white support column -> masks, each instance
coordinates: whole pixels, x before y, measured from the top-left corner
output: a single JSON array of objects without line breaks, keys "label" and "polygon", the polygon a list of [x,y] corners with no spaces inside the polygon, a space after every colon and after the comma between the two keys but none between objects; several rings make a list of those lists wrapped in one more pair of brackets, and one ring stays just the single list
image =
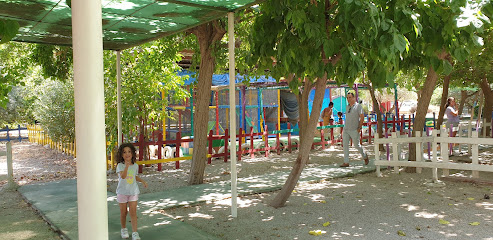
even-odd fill
[{"label": "white support column", "polygon": [[117,57],[116,61],[117,81],[117,126],[118,148],[122,143],[123,139],[122,132],[122,119],[121,98],[121,53],[120,51],[116,51],[116,57]]},{"label": "white support column", "polygon": [[104,102],[103,61],[102,22],[101,0],[74,0],[72,4],[72,26],[74,65],[75,119],[77,151],[77,193],[78,215],[78,239],[108,239],[108,211],[107,206],[105,133]]},{"label": "white support column", "polygon": [[231,211],[232,217],[237,217],[237,174],[236,165],[237,161],[236,156],[236,114],[235,77],[235,57],[234,52],[235,48],[234,29],[234,13],[229,11],[228,16],[228,42],[229,64],[229,92],[230,114],[230,139],[231,143],[230,145],[231,173],[231,201],[232,206]]}]

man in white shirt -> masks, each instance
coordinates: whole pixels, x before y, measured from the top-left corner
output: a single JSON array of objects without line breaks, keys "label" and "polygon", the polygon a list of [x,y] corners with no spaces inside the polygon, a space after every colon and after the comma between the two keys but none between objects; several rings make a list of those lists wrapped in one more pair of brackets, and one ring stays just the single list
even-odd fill
[{"label": "man in white shirt", "polygon": [[351,91],[347,93],[347,97],[348,105],[346,109],[346,118],[345,125],[343,129],[343,137],[344,159],[344,163],[339,167],[349,167],[349,148],[350,138],[353,142],[353,144],[359,152],[364,160],[366,166],[370,162],[367,155],[363,149],[360,144],[360,132],[362,128],[364,117],[363,109],[361,105],[357,103],[354,93]]}]

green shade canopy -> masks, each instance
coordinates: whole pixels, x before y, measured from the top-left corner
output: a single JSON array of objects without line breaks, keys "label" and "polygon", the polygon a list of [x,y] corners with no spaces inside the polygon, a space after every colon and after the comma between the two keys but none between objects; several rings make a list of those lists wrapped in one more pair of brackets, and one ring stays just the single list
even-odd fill
[{"label": "green shade canopy", "polygon": [[[120,50],[167,36],[219,18],[224,16],[229,12],[244,8],[258,3],[260,0],[102,0],[102,21],[104,50]],[[67,0],[0,0],[0,19],[17,21],[20,26],[19,32],[12,41],[49,44],[56,45],[72,45],[71,14],[71,9],[67,4]]]}]

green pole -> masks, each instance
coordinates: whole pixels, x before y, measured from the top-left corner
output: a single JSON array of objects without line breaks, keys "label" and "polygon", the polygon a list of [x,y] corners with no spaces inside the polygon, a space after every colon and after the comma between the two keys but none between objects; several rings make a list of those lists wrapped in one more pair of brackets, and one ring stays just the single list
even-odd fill
[{"label": "green pole", "polygon": [[398,97],[397,88],[397,84],[394,83],[394,97],[395,103],[394,101],[395,107],[395,114],[397,118],[398,119],[399,119],[398,104]]},{"label": "green pole", "polygon": [[191,136],[194,136],[194,116],[193,112],[194,114],[193,99],[193,87],[191,83],[190,88],[190,103],[191,119]]}]

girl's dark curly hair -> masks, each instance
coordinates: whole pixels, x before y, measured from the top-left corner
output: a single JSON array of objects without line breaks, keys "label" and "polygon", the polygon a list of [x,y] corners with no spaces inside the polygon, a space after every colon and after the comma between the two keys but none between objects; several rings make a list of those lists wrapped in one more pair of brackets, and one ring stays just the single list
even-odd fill
[{"label": "girl's dark curly hair", "polygon": [[134,164],[136,160],[136,149],[133,144],[129,143],[125,143],[121,145],[120,146],[117,153],[117,163],[124,163],[123,155],[123,151],[125,147],[129,147],[132,153],[132,164]]}]

